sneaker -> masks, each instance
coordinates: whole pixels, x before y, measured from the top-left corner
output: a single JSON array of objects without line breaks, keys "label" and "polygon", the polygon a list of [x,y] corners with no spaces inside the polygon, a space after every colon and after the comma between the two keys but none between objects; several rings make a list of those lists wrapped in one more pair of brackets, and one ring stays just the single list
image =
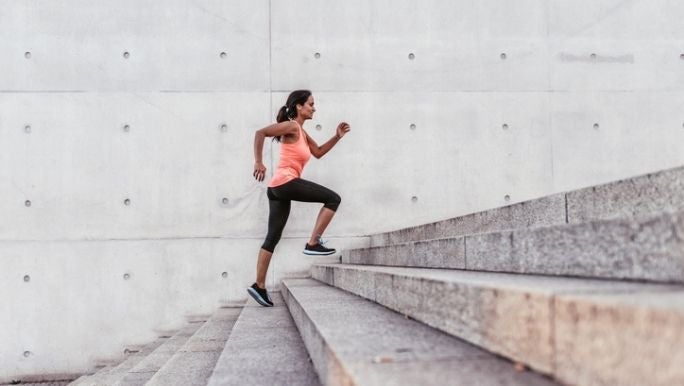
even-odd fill
[{"label": "sneaker", "polygon": [[307,243],[306,244],[303,253],[309,255],[330,255],[335,253],[336,251],[335,249],[327,248],[323,246],[321,242],[320,242],[312,246]]},{"label": "sneaker", "polygon": [[268,294],[266,289],[259,288],[255,282],[252,286],[247,289],[247,291],[254,299],[258,303],[263,306],[267,307],[271,307],[274,305]]}]

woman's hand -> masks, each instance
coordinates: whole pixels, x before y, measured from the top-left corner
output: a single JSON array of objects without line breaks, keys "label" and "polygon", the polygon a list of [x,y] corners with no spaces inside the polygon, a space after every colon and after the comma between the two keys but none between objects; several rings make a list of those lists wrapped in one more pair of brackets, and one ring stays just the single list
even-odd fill
[{"label": "woman's hand", "polygon": [[253,175],[257,181],[263,181],[265,177],[266,170],[267,170],[265,166],[262,162],[256,162],[254,166],[254,170]]},{"label": "woman's hand", "polygon": [[350,131],[350,126],[349,124],[345,122],[341,122],[340,124],[339,122],[336,132],[336,136],[341,139],[344,135]]}]

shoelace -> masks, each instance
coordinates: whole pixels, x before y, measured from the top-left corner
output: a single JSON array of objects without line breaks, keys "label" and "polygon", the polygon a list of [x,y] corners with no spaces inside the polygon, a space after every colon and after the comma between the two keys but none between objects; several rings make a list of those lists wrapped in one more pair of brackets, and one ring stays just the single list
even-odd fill
[{"label": "shoelace", "polygon": [[321,237],[318,237],[318,243],[322,246],[324,246],[327,242],[327,240],[323,240]]}]

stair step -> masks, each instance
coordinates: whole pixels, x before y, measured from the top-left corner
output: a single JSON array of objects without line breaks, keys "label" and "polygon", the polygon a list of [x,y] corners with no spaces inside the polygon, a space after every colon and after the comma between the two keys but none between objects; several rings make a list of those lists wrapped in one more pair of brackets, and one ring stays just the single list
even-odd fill
[{"label": "stair step", "polygon": [[224,347],[234,325],[242,309],[240,306],[231,308],[220,308],[190,338],[146,384],[148,386],[205,386]]},{"label": "stair step", "polygon": [[530,386],[555,385],[552,380],[529,371],[516,371],[513,363],[506,361],[469,344],[367,300],[311,279],[285,279],[282,284],[284,297],[311,357],[320,379],[324,385],[493,385],[520,385]]},{"label": "stair step", "polygon": [[342,263],[437,268],[452,268],[472,270],[640,280],[680,283],[684,283],[684,211],[630,219],[599,220],[587,223],[515,230],[443,239],[428,240],[344,251],[341,259]]},{"label": "stair step", "polygon": [[178,350],[184,346],[187,341],[204,323],[203,321],[196,321],[190,323],[182,328],[178,333],[168,339],[161,345],[145,357],[119,379],[113,382],[112,385],[121,386],[136,386],[143,385],[151,379],[155,374]]},{"label": "stair step", "polygon": [[568,192],[556,194],[508,206],[432,223],[374,235],[371,236],[371,246],[388,245],[427,239],[449,238],[479,233],[487,233],[524,228],[556,225],[568,223],[574,224],[597,220],[620,218],[635,218],[665,211],[684,211],[684,166],[671,169]]},{"label": "stair step", "polygon": [[313,278],[361,296],[488,350],[529,366],[569,384],[671,385],[684,383],[684,286],[676,286],[584,279],[451,270],[326,264],[313,266],[312,271]]},{"label": "stair step", "polygon": [[235,325],[208,383],[209,386],[239,385],[320,385],[300,336],[279,292],[270,293],[275,305],[268,308],[260,306],[250,300],[244,307]]},{"label": "stair step", "polygon": [[142,347],[129,355],[123,362],[115,366],[108,366],[91,375],[87,375],[80,378],[69,384],[69,386],[87,386],[110,385],[120,379],[151,352],[168,340],[168,337],[160,337],[151,343]]}]

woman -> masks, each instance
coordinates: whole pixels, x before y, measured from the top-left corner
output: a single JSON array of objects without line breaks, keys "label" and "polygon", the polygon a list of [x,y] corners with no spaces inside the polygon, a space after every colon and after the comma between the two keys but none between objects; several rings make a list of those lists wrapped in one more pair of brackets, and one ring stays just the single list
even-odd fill
[{"label": "woman", "polygon": [[256,282],[247,291],[260,305],[269,307],[273,304],[266,290],[265,282],[269,263],[276,245],[280,239],[289,214],[291,201],[316,202],[324,204],[319,213],[311,237],[304,249],[304,254],[315,255],[327,255],[335,253],[334,249],[327,248],[322,245],[321,237],[334,215],[341,201],[340,196],[328,188],[300,178],[303,169],[311,155],[319,159],[330,151],[344,135],[350,131],[350,126],[344,121],[338,125],[335,136],[320,146],[303,130],[303,123],[312,118],[315,111],[313,95],[307,90],[297,90],[290,94],[285,105],[279,110],[276,123],[256,131],[254,145],[255,163],[253,175],[258,181],[264,181],[266,169],[262,161],[262,153],[265,137],[273,137],[281,143],[281,153],[278,167],[268,186],[267,193],[269,208],[268,233],[258,255]]}]

